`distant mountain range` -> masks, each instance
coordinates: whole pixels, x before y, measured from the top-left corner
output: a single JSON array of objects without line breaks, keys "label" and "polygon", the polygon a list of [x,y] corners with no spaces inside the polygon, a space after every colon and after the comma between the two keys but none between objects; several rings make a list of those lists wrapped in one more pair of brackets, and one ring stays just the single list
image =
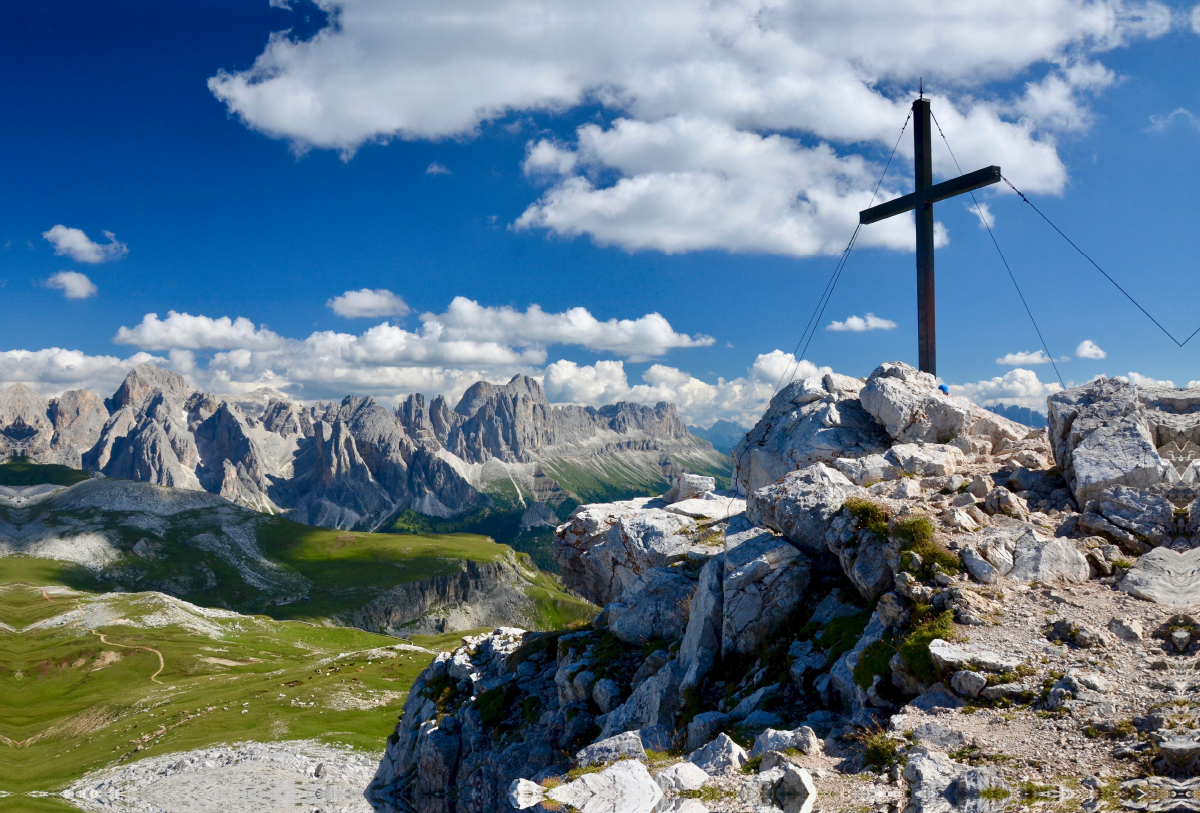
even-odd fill
[{"label": "distant mountain range", "polygon": [[688,427],[689,431],[694,435],[710,442],[716,450],[726,454],[730,453],[733,447],[744,437],[748,430],[744,427],[724,419],[719,419],[713,425],[706,429],[693,426]]},{"label": "distant mountain range", "polygon": [[522,513],[522,527],[554,526],[564,504],[665,487],[669,475],[679,469],[727,475],[728,458],[689,432],[672,404],[643,405],[624,402],[600,408],[549,404],[537,380],[520,375],[503,385],[479,381],[453,407],[441,396],[429,401],[415,393],[391,411],[368,396],[348,396],[336,403],[301,404],[267,387],[238,396],[197,392],[178,374],[144,363],[134,368],[110,399],[86,390],[69,391],[51,400],[20,384],[0,392],[0,461],[20,456],[34,463],[67,465],[117,478],[214,493],[243,506],[328,528],[377,529],[407,510],[445,520],[500,505]]},{"label": "distant mountain range", "polygon": [[1014,421],[1033,428],[1044,428],[1048,425],[1046,415],[1026,407],[997,405],[988,407],[990,411]]}]

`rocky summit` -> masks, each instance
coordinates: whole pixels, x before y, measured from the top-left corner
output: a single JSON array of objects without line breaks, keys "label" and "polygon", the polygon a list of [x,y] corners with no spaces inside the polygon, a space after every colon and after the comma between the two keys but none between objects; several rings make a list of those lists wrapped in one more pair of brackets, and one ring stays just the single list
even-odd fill
[{"label": "rocky summit", "polygon": [[1200,533],[1197,522],[1200,457],[1200,390],[1169,390],[1100,379],[1049,398],[1047,428],[1031,429],[938,389],[934,378],[904,364],[888,362],[863,379],[834,375],[794,382],[777,394],[761,420],[732,450],[735,491],[723,492],[701,478],[681,475],[661,498],[579,506],[557,532],[554,551],[566,587],[602,607],[589,625],[545,634],[506,627],[463,638],[459,647],[439,655],[415,682],[368,793],[379,810],[472,813],[518,809],[640,812],[887,810],[921,813],[1020,809],[1176,811],[1200,806],[1200,711],[1193,685],[1200,654]]},{"label": "rocky summit", "polygon": [[213,493],[256,511],[284,514],[303,523],[334,528],[374,530],[406,508],[431,517],[450,518],[483,508],[499,499],[523,513],[522,527],[555,526],[554,506],[588,493],[581,483],[620,490],[662,483],[675,471],[722,469],[726,461],[708,442],[692,436],[671,404],[644,405],[624,403],[598,408],[549,404],[537,380],[519,375],[503,386],[479,381],[453,406],[440,396],[429,402],[416,393],[390,411],[370,397],[348,396],[338,403],[301,404],[267,387],[236,396],[198,392],[180,375],[144,363],[134,368],[111,398],[103,399],[88,390],[69,391],[51,400],[20,384],[0,392],[0,461],[20,457],[33,463],[66,465],[117,478]]}]

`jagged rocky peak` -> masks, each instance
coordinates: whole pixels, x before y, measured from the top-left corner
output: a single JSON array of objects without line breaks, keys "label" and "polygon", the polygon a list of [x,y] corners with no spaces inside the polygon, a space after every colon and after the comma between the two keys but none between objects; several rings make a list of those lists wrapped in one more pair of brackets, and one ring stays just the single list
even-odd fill
[{"label": "jagged rocky peak", "polygon": [[466,390],[453,411],[464,417],[469,418],[475,415],[482,406],[499,398],[506,398],[516,402],[523,398],[533,403],[549,406],[541,385],[537,380],[525,375],[517,374],[507,384],[498,385],[485,381],[478,381]]},{"label": "jagged rocky peak", "polygon": [[83,390],[67,391],[57,398],[47,399],[24,384],[15,384],[0,392],[0,460],[19,455],[41,462],[79,467],[81,462],[79,449],[86,449],[94,445],[109,414],[96,394]]},{"label": "jagged rocky peak", "polygon": [[891,362],[865,380],[833,375],[797,382],[782,391],[741,447],[748,465],[739,475],[744,501],[693,475],[682,475],[662,498],[579,506],[557,532],[554,550],[566,586],[604,606],[589,626],[545,636],[507,628],[467,638],[452,652],[442,653],[415,681],[370,792],[385,810],[429,809],[450,798],[459,813],[534,806],[544,798],[586,810],[744,810],[772,813],[812,809],[819,789],[824,810],[902,809],[907,813],[966,813],[1037,806],[1048,797],[1084,811],[1154,808],[1182,810],[1200,787],[1200,703],[1191,690],[1200,641],[1200,389],[1162,389],[1100,379],[1050,397],[1047,429],[1031,429],[937,389],[935,378]]},{"label": "jagged rocky peak", "polygon": [[166,400],[182,405],[195,390],[181,375],[172,371],[162,369],[150,363],[142,363],[135,366],[126,377],[114,395],[105,402],[111,414],[125,407],[139,410],[149,401],[157,396],[161,396]]}]

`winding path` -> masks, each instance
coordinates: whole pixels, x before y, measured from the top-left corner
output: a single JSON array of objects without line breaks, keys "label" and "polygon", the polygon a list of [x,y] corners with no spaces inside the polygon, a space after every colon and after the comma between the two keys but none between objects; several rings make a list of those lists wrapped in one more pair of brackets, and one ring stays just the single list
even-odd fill
[{"label": "winding path", "polygon": [[135,651],[140,650],[146,650],[156,654],[160,663],[159,669],[150,677],[151,681],[160,685],[166,685],[156,678],[165,669],[165,662],[162,653],[158,650],[151,647],[136,645],[123,645],[114,643],[107,640],[105,635],[91,628],[90,632],[94,635],[98,636],[104,644],[120,648],[127,648]]}]

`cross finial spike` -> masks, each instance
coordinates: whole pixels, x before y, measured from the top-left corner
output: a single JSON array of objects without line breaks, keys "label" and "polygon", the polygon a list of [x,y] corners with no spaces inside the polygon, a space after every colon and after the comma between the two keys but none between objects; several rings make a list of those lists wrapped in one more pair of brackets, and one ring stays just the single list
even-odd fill
[{"label": "cross finial spike", "polygon": [[923,99],[923,77],[921,77],[920,80],[920,99]]}]

